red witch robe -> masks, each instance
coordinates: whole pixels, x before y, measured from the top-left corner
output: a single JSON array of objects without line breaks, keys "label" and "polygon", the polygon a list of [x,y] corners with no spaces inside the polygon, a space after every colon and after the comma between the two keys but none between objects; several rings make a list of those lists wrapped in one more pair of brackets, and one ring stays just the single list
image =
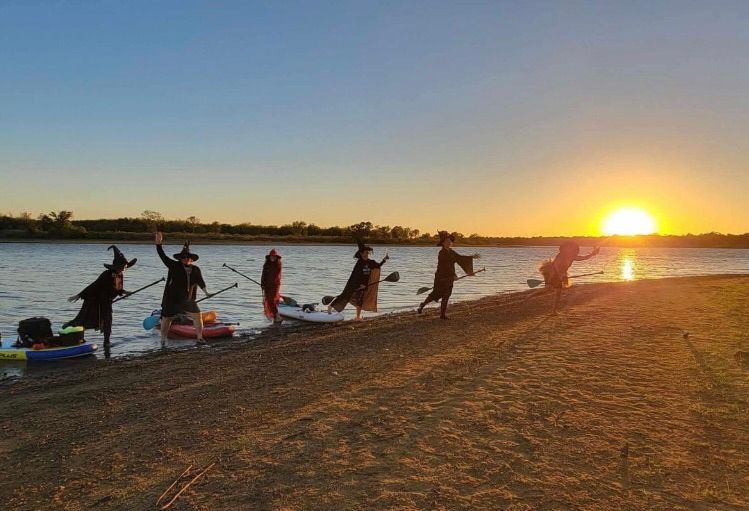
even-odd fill
[{"label": "red witch robe", "polygon": [[264,264],[261,279],[261,285],[263,292],[264,315],[269,319],[275,319],[278,313],[278,306],[281,296],[282,266],[280,258],[274,263],[270,261],[270,257],[266,256],[266,260]]}]

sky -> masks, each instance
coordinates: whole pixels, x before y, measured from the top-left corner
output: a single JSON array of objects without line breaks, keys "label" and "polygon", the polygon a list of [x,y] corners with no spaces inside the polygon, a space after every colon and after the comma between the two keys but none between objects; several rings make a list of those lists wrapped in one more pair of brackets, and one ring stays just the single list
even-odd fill
[{"label": "sky", "polygon": [[599,234],[604,216],[619,207],[640,207],[654,215],[661,233],[749,232],[749,144],[749,2],[595,1],[364,1],[328,2],[62,1],[0,1],[0,212],[36,214],[66,208],[78,218],[138,217],[145,210],[156,210],[170,218],[198,217],[204,221],[273,224],[302,220],[324,226],[351,224],[365,220],[384,225],[507,236]]}]

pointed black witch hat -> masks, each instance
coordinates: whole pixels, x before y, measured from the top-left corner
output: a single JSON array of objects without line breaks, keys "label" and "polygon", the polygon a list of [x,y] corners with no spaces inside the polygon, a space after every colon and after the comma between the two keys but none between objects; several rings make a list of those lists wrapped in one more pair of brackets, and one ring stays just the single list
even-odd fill
[{"label": "pointed black witch hat", "polygon": [[200,257],[198,255],[190,252],[190,242],[186,241],[184,244],[181,252],[173,255],[174,259],[180,260],[183,258],[189,258],[193,261],[197,261]]},{"label": "pointed black witch hat", "polygon": [[373,248],[367,245],[361,240],[357,240],[358,248],[357,252],[355,253],[354,258],[361,258],[361,254],[363,251],[367,251],[372,252]]},{"label": "pointed black witch hat", "polygon": [[435,246],[442,246],[444,242],[448,239],[449,239],[454,242],[455,242],[455,237],[447,231],[439,231],[438,234],[438,241]]},{"label": "pointed black witch hat", "polygon": [[124,269],[124,268],[133,266],[136,262],[137,258],[128,261],[122,252],[114,245],[108,246],[108,250],[113,250],[114,254],[112,264],[104,264],[104,266],[110,270],[118,271]]}]

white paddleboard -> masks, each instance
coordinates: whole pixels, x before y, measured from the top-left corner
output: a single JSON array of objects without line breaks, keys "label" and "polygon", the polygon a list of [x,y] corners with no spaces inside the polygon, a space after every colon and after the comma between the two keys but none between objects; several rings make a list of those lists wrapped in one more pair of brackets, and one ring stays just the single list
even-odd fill
[{"label": "white paddleboard", "polygon": [[311,322],[324,323],[333,323],[343,321],[344,317],[343,313],[334,311],[330,314],[325,311],[303,311],[301,307],[288,306],[281,303],[278,307],[279,314],[285,318]]}]

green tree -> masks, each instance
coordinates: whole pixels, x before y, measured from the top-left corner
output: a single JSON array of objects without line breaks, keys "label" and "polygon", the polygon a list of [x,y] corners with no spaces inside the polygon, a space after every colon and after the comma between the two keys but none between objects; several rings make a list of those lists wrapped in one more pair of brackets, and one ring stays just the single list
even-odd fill
[{"label": "green tree", "polygon": [[308,224],[303,221],[295,221],[291,223],[291,234],[298,236],[306,236],[308,233]]},{"label": "green tree", "polygon": [[190,231],[190,232],[194,233],[196,229],[196,227],[200,224],[200,220],[198,217],[194,216],[189,216],[185,221]]},{"label": "green tree", "polygon": [[356,239],[363,239],[369,237],[373,229],[373,225],[372,222],[359,222],[361,223],[351,225],[348,229],[352,237]]},{"label": "green tree", "polygon": [[376,239],[391,239],[391,228],[388,226],[379,226],[379,225],[374,228],[372,233]]}]

